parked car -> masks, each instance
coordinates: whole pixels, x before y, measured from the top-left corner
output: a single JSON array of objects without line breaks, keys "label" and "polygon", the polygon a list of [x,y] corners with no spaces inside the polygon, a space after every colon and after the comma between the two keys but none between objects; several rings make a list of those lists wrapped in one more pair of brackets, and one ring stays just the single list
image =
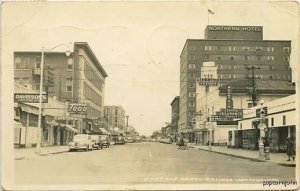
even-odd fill
[{"label": "parked car", "polygon": [[125,140],[124,137],[120,136],[116,139],[115,145],[116,144],[125,144]]},{"label": "parked car", "polygon": [[126,140],[127,143],[133,143],[135,141],[131,138],[133,137],[127,137]]},{"label": "parked car", "polygon": [[109,136],[107,135],[100,135],[100,138],[102,142],[103,146],[105,146],[107,149],[110,145],[110,143]]},{"label": "parked car", "polygon": [[136,137],[135,140],[135,142],[139,143],[143,142],[142,141],[140,137]]},{"label": "parked car", "polygon": [[103,149],[103,145],[100,135],[91,135],[93,144],[93,148],[96,148],[98,150],[99,149]]},{"label": "parked car", "polygon": [[91,135],[85,134],[78,134],[73,137],[73,141],[69,143],[69,151],[84,150],[86,151],[93,150],[93,144]]}]

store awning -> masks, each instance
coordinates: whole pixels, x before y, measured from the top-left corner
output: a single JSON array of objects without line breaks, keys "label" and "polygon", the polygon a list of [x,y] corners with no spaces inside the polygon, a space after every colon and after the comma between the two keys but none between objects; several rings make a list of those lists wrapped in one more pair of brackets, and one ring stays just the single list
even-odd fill
[{"label": "store awning", "polygon": [[100,127],[94,126],[93,126],[92,129],[92,134],[101,134],[101,132],[99,128]]},{"label": "store awning", "polygon": [[199,132],[208,131],[208,128],[194,128],[194,132]]},{"label": "store awning", "polygon": [[67,124],[66,127],[66,129],[72,132],[77,133],[78,131],[78,130],[74,128],[70,125]]},{"label": "store awning", "polygon": [[101,134],[105,134],[108,135],[112,133],[108,132],[105,128],[99,128],[101,132]]}]

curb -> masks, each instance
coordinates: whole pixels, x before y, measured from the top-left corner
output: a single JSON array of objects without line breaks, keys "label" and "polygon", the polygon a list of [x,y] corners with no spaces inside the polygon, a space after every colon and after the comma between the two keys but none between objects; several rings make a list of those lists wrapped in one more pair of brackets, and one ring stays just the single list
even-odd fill
[{"label": "curb", "polygon": [[[46,156],[54,154],[58,154],[68,152],[68,150],[63,150],[65,151],[59,151],[47,153],[36,154],[32,155],[33,157],[36,156]],[[31,157],[22,156],[21,157],[17,157],[13,159],[16,160],[24,160],[25,158],[29,158]]]},{"label": "curb", "polygon": [[[225,156],[230,156],[243,159],[246,159],[257,162],[268,162],[275,163],[282,166],[296,167],[296,164],[289,164],[277,162],[266,160],[253,158],[242,156],[237,155],[233,154],[225,153],[217,151],[212,151],[200,148],[197,149],[200,150],[201,150],[209,152],[213,152],[218,154],[227,155]],[[191,148],[195,148],[196,147],[190,146]]]}]

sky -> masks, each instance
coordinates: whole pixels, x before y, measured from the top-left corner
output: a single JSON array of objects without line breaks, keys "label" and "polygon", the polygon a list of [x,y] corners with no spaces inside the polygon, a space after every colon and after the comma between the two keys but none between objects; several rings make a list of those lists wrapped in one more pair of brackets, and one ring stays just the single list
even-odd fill
[{"label": "sky", "polygon": [[[139,133],[146,135],[151,135],[153,131],[158,130],[167,122],[171,122],[171,108],[170,104],[174,98],[179,95],[179,78],[180,54],[187,39],[204,39],[204,30],[208,23],[212,25],[255,25],[264,27],[264,40],[292,40],[292,49],[291,64],[293,68],[293,75],[294,81],[298,81],[296,66],[299,62],[297,56],[299,44],[298,38],[298,4],[294,2],[256,1],[195,1],[173,2],[169,1],[119,2],[105,1],[99,2],[6,2],[2,4],[1,23],[1,30],[2,52],[1,56],[2,66],[2,96],[13,97],[13,75],[13,51],[39,51],[42,47],[49,48],[65,42],[67,45],[58,47],[54,51],[64,51],[70,48],[69,42],[87,42],[108,74],[105,84],[105,105],[122,105],[129,116],[129,124],[133,125]],[[208,15],[208,9],[212,10],[216,14]],[[8,103],[13,105],[12,98]]]}]

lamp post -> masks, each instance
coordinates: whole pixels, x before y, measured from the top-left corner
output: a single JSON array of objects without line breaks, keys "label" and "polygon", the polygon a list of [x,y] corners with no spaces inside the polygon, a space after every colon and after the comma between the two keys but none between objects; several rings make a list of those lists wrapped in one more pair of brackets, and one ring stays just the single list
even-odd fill
[{"label": "lamp post", "polygon": [[[54,49],[58,47],[67,44],[71,44],[69,43],[64,43],[57,45],[55,47],[48,49],[44,49],[46,48],[42,47],[41,52],[41,64],[40,68],[41,72],[40,77],[39,97],[39,106],[38,123],[37,140],[36,148],[35,153],[40,153],[40,149],[41,145],[40,146],[41,139],[41,135],[42,117],[42,101],[43,83],[43,77],[44,63],[45,51],[53,50]],[[71,51],[68,50],[65,52],[66,56],[70,56],[71,52]]]},{"label": "lamp post", "polygon": [[264,123],[265,118],[263,110],[263,106],[264,102],[263,100],[260,100],[260,106],[261,104],[260,113],[260,121],[259,128],[260,132],[259,147],[259,158],[264,159],[264,141],[263,143],[265,136],[265,130],[266,126],[265,121]]}]

